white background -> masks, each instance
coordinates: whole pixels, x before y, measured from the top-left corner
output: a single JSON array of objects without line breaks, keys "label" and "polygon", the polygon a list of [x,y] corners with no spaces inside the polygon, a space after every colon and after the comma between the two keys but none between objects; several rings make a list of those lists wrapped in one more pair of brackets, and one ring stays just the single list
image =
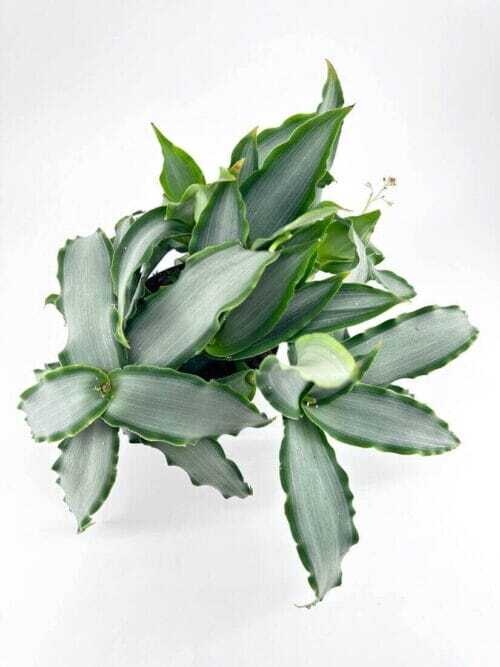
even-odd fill
[{"label": "white background", "polygon": [[[500,10],[497,1],[284,1],[253,2],[2,0],[1,53],[1,184],[2,396],[0,599],[0,663],[6,667],[312,666],[491,667],[498,664],[499,579],[498,494],[500,459],[498,431],[499,223],[498,193],[500,78]],[[16,405],[18,393],[32,382],[31,369],[54,358],[65,342],[59,313],[42,305],[45,294],[56,290],[56,253],[67,238],[90,233],[99,225],[111,234],[114,222],[125,213],[159,204],[160,153],[148,123],[152,121],[195,156],[211,179],[228,160],[233,143],[255,125],[273,126],[292,113],[315,109],[325,76],[323,57],[331,57],[341,76],[347,100],[357,104],[346,123],[334,171],[339,182],[330,195],[355,209],[363,202],[365,181],[396,175],[395,207],[385,210],[374,240],[388,256],[387,266],[405,275],[419,290],[414,305],[461,303],[482,333],[476,345],[449,367],[410,383],[420,399],[431,404],[462,438],[462,448],[438,458],[399,457],[338,444],[338,458],[350,475],[361,539],[344,560],[344,584],[310,612],[293,606],[312,599],[282,511],[283,497],[276,474],[280,424],[222,440],[255,489],[253,499],[224,501],[213,489],[192,487],[182,471],[166,468],[160,453],[123,444],[116,487],[90,530],[78,537],[51,468],[57,447],[33,443]]]}]

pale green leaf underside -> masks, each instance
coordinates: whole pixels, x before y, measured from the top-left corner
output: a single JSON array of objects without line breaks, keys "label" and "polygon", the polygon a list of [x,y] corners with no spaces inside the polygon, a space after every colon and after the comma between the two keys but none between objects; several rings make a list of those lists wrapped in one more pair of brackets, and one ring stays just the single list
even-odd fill
[{"label": "pale green leaf underside", "polygon": [[113,397],[103,419],[112,426],[125,428],[148,440],[157,440],[180,445],[191,443],[205,437],[216,437],[223,434],[235,435],[244,428],[264,426],[270,421],[241,395],[236,393],[226,386],[213,382],[207,382],[196,376],[168,369],[144,366],[129,366],[112,372],[111,377]]},{"label": "pale green leaf underside", "polygon": [[99,230],[91,236],[69,240],[59,254],[58,262],[59,266],[58,276],[61,287],[61,293],[58,303],[67,325],[68,333],[67,343],[59,358],[63,364],[85,364],[107,370],[119,367],[123,360],[123,351],[115,337],[114,307],[115,303],[111,280],[111,244],[102,231]]},{"label": "pale green leaf underside", "polygon": [[[134,312],[136,299],[142,295],[138,287],[144,281],[152,267],[154,254],[158,246],[169,239],[185,236],[189,231],[183,223],[173,220],[165,220],[165,207],[158,207],[140,217],[124,236],[114,252],[112,263],[111,272],[114,288],[117,298],[118,321],[117,326],[117,334],[122,343],[127,345],[124,333],[124,328],[127,318]],[[144,275],[140,274],[142,268]]]},{"label": "pale green leaf underside", "polygon": [[301,417],[301,398],[305,390],[310,384],[307,380],[305,380],[297,370],[282,363],[273,355],[269,355],[262,362],[256,376],[257,385],[264,396],[271,405],[285,416],[293,419],[297,419]]},{"label": "pale green leaf underside", "polygon": [[344,283],[339,290],[325,306],[316,318],[310,322],[304,330],[304,333],[321,332],[328,332],[357,324],[377,316],[398,303],[399,299],[393,294],[366,285],[353,283]]},{"label": "pale green leaf underside", "polygon": [[378,270],[372,264],[371,271],[371,276],[382,286],[401,300],[412,299],[416,294],[415,290],[405,279],[393,272],[388,270]]},{"label": "pale green leaf underside", "polygon": [[248,234],[248,223],[244,203],[236,180],[233,175],[231,180],[222,180],[216,184],[207,205],[202,212],[193,232],[189,247],[190,254],[209,246],[218,245],[230,241],[240,241],[245,244]]},{"label": "pale green leaf underside", "polygon": [[19,406],[26,414],[26,420],[36,441],[55,441],[78,434],[103,413],[109,401],[109,395],[103,395],[101,389],[109,380],[107,374],[97,369],[80,365],[72,365],[45,372],[37,384],[29,388],[22,394]]},{"label": "pale green leaf underside", "polygon": [[316,406],[303,406],[304,411],[312,421],[338,440],[357,446],[368,447],[401,454],[421,454],[426,455],[443,453],[456,447],[459,442],[455,435],[449,431],[447,424],[438,418],[431,409],[408,396],[380,387],[358,384],[348,393]]},{"label": "pale green leaf underside", "polygon": [[150,442],[144,441],[144,443],[162,452],[166,459],[168,465],[180,467],[187,473],[193,485],[198,486],[210,486],[216,489],[226,498],[235,497],[244,498],[252,494],[252,490],[244,480],[240,470],[234,462],[227,458],[222,448],[216,440],[209,438],[202,438],[193,445],[188,447],[181,447],[161,442]]},{"label": "pale green leaf underside", "polygon": [[179,201],[187,188],[193,184],[204,184],[205,180],[202,171],[190,155],[167,139],[156,126],[152,125],[162,150],[164,162],[160,176],[160,182],[167,197],[173,201]]},{"label": "pale green leaf underside", "polygon": [[410,378],[427,373],[444,365],[468,348],[477,336],[477,331],[469,322],[465,313],[456,306],[446,307],[429,306],[383,323],[349,339],[345,344],[352,354],[356,356],[366,354],[377,344],[381,344],[379,352],[364,378],[367,384],[387,385],[400,378]]},{"label": "pale green leaf underside", "polygon": [[348,282],[365,283],[371,278],[371,265],[367,253],[366,247],[353,226],[352,225],[349,231],[349,235],[354,245],[356,253],[357,261],[356,265],[350,273],[348,277]]},{"label": "pale green leaf underside", "polygon": [[272,349],[282,342],[291,340],[320,312],[327,301],[331,299],[342,283],[342,276],[329,279],[307,283],[296,291],[280,319],[270,332],[258,340],[245,350],[234,357],[239,358],[250,357]]},{"label": "pale green leaf underside", "polygon": [[280,474],[282,486],[286,494],[285,512],[302,562],[309,573],[309,582],[316,595],[317,601],[321,600],[331,588],[340,585],[342,577],[341,568],[342,558],[359,539],[353,520],[354,511],[347,476],[338,464],[333,450],[320,430],[305,419],[292,421],[285,418],[285,433],[280,452]]},{"label": "pale green leaf underside", "polygon": [[190,258],[176,283],[161,290],[147,301],[144,309],[131,321],[128,333],[128,339],[131,347],[130,358],[132,362],[176,367],[203,349],[219,328],[219,316],[225,311],[233,308],[243,301],[254,288],[267,264],[277,257],[271,253],[248,251],[235,244],[205,249]]},{"label": "pale green leaf underside", "polygon": [[320,333],[302,335],[294,342],[297,363],[294,367],[306,381],[312,382],[320,388],[331,389],[339,389],[354,381],[357,375],[357,368],[356,361],[341,343],[327,334]]},{"label": "pale green leaf underside", "polygon": [[248,348],[256,339],[268,333],[276,323],[285,310],[288,303],[293,296],[294,288],[302,277],[311,257],[312,250],[308,248],[302,252],[281,254],[276,261],[266,268],[255,289],[243,303],[229,313],[213,342],[207,348],[210,354],[218,356],[230,356]]},{"label": "pale green leaf underside", "polygon": [[242,187],[242,194],[246,204],[250,231],[249,237],[252,242],[259,238],[266,238],[304,213],[314,200],[316,192],[316,184],[326,171],[331,147],[338,133],[343,119],[351,109],[346,108],[331,111],[313,118],[297,128],[288,141],[275,149],[266,159],[261,169],[246,180]]},{"label": "pale green leaf underside", "polygon": [[57,481],[64,491],[66,503],[76,519],[79,533],[83,531],[92,524],[91,516],[97,512],[108,496],[115,481],[118,460],[119,442],[117,430],[110,427],[99,419],[74,437],[66,439],[58,446],[62,452],[52,468],[59,476]]}]

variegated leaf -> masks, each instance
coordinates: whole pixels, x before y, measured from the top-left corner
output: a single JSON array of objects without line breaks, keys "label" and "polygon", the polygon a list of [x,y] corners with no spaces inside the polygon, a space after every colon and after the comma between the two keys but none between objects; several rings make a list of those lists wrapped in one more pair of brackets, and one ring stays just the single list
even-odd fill
[{"label": "variegated leaf", "polygon": [[177,367],[201,351],[219,329],[221,314],[239,305],[253,290],[266,266],[277,257],[273,253],[244,250],[239,244],[228,244],[205,249],[189,258],[177,282],[159,291],[147,299],[143,310],[134,317],[130,324],[127,337],[131,347],[130,358],[133,363],[143,363]]},{"label": "variegated leaf", "polygon": [[228,387],[213,381],[207,382],[196,376],[169,369],[149,366],[129,366],[111,372],[112,400],[102,418],[111,426],[125,428],[147,440],[167,442],[176,445],[184,445],[195,442],[204,437],[217,437],[223,433],[235,435],[244,428],[263,426],[270,422],[248,400]]}]

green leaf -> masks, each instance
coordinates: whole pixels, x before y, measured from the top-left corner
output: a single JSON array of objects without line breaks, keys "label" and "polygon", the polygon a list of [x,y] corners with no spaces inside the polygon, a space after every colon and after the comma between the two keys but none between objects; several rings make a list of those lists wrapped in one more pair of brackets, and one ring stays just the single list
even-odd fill
[{"label": "green leaf", "polygon": [[301,417],[301,407],[300,402],[304,392],[310,384],[307,380],[305,380],[297,370],[282,363],[273,355],[269,355],[262,362],[256,376],[257,385],[264,396],[271,405],[285,416],[293,419],[297,419]]},{"label": "green leaf", "polygon": [[217,245],[230,241],[240,241],[245,244],[248,234],[248,222],[246,218],[245,206],[240,192],[236,178],[232,173],[226,170],[221,170],[221,176],[214,188],[207,205],[203,210],[193,232],[189,247],[189,252],[193,253],[209,246]]},{"label": "green leaf", "polygon": [[173,220],[165,220],[165,207],[159,207],[148,212],[138,219],[124,236],[116,248],[113,257],[111,268],[111,274],[115,293],[117,297],[117,304],[118,318],[116,332],[117,338],[125,346],[129,347],[124,331],[126,321],[133,315],[137,301],[143,294],[145,281],[159,258],[156,253],[161,245],[163,254],[169,241],[174,238],[185,237],[189,234],[189,230],[184,223]]},{"label": "green leaf", "polygon": [[67,365],[81,363],[108,370],[118,367],[123,363],[123,350],[114,336],[116,313],[114,309],[115,304],[110,273],[111,269],[112,247],[103,231],[99,230],[91,236],[69,240],[59,253],[58,260],[58,277],[61,288],[61,294],[58,300],[58,307],[64,315],[68,330],[68,337],[66,346],[59,356],[62,364]]},{"label": "green leaf", "polygon": [[44,368],[38,368],[33,370],[34,375],[36,380],[39,381],[44,374],[48,371],[50,370],[54,370],[61,367],[61,364],[58,362],[50,362],[45,364],[44,363]]},{"label": "green leaf", "polygon": [[259,162],[259,166],[262,166],[268,156],[276,147],[285,143],[289,140],[291,136],[296,129],[307,121],[315,117],[316,113],[299,113],[288,118],[279,126],[263,130],[257,136],[257,141]]},{"label": "green leaf", "polygon": [[198,221],[201,214],[207,204],[215,184],[193,184],[187,188],[178,202],[167,201],[165,207],[165,215],[166,219],[174,219],[182,222],[191,227]]},{"label": "green leaf", "polygon": [[327,233],[318,250],[318,263],[321,270],[333,273],[337,273],[341,271],[349,271],[356,265],[357,259],[356,248],[350,232],[351,227],[347,219],[337,218],[329,226]]},{"label": "green leaf", "polygon": [[277,245],[293,237],[296,233],[308,228],[322,221],[329,221],[335,214],[338,209],[338,205],[332,202],[324,202],[319,206],[306,212],[290,223],[277,231],[268,238],[257,239],[252,245],[252,249],[260,249],[269,245],[274,241],[277,241]]},{"label": "green leaf", "polygon": [[26,420],[36,441],[57,441],[67,437],[74,436],[91,424],[104,412],[109,401],[109,376],[99,369],[81,365],[72,365],[45,372],[40,378],[38,383],[21,394],[21,401],[18,407],[26,413]]},{"label": "green leaf", "polygon": [[427,455],[443,453],[456,447],[460,442],[449,429],[447,424],[436,416],[430,408],[408,396],[380,387],[358,384],[350,392],[315,406],[303,406],[304,413],[316,424],[338,440],[361,447],[373,447],[380,450],[402,454],[418,454]]},{"label": "green leaf", "polygon": [[315,333],[299,337],[294,343],[297,362],[294,367],[305,380],[312,382],[320,388],[338,390],[353,382],[357,376],[357,366],[354,358],[339,341],[327,334]]},{"label": "green leaf", "polygon": [[282,342],[290,341],[313,319],[319,314],[324,306],[333,296],[342,284],[343,276],[307,283],[298,289],[288,304],[286,309],[278,322],[270,332],[255,342],[235,357],[242,359],[257,355],[272,349]]},{"label": "green leaf", "polygon": [[242,138],[232,151],[230,163],[233,165],[243,159],[244,161],[241,169],[238,174],[238,178],[240,182],[243,182],[258,169],[258,162],[259,158],[257,146],[257,128],[255,128]]},{"label": "green leaf", "polygon": [[111,372],[112,393],[113,397],[103,418],[111,426],[125,428],[148,440],[158,440],[182,446],[205,437],[216,437],[225,433],[236,435],[242,428],[263,426],[270,422],[266,416],[259,413],[251,403],[228,387],[213,381],[207,382],[196,376],[169,369],[147,366],[129,366]]},{"label": "green leaf", "polygon": [[59,476],[57,482],[62,488],[65,494],[64,500],[77,520],[78,532],[82,532],[92,524],[91,516],[97,512],[108,496],[115,481],[118,461],[119,441],[117,430],[111,428],[99,419],[74,437],[66,439],[58,445],[61,452],[53,467]]},{"label": "green leaf", "polygon": [[317,109],[316,113],[304,113],[296,114],[286,119],[280,126],[267,129],[258,134],[257,139],[259,159],[259,164],[262,165],[268,155],[278,146],[286,142],[297,128],[316,116],[336,108],[343,106],[343,94],[338,77],[332,64],[327,59],[327,79],[323,87],[322,94],[322,100]]},{"label": "green leaf", "polygon": [[226,499],[232,497],[244,498],[252,494],[252,489],[244,480],[240,470],[234,462],[227,458],[222,448],[216,440],[209,438],[201,438],[193,446],[181,447],[161,442],[144,442],[143,444],[153,447],[163,453],[169,466],[176,466],[182,468],[188,475],[194,486],[210,486],[218,490]]},{"label": "green leaf", "polygon": [[382,262],[385,258],[383,254],[373,243],[369,242],[367,245],[367,254],[370,259],[371,263],[375,266]]},{"label": "green leaf", "polygon": [[340,129],[342,121],[352,108],[336,109],[313,118],[296,129],[286,143],[279,146],[268,156],[262,167],[242,184],[242,193],[247,209],[247,215],[250,227],[250,238],[252,242],[259,238],[265,238],[291,222],[308,209],[315,199],[317,183],[325,173],[331,149]]},{"label": "green leaf", "polygon": [[188,187],[193,184],[204,184],[205,180],[202,171],[190,155],[189,155],[182,149],[176,146],[165,137],[157,127],[153,123],[153,128],[162,150],[164,160],[162,171],[160,177],[160,182],[167,197],[172,201],[179,201]]},{"label": "green leaf", "polygon": [[371,264],[368,257],[366,247],[355,230],[354,226],[351,226],[349,233],[354,245],[357,259],[356,264],[348,277],[349,282],[366,283],[371,277]]},{"label": "green leaf", "polygon": [[349,283],[344,283],[336,294],[329,301],[315,319],[310,322],[304,330],[304,333],[323,332],[329,332],[357,324],[377,316],[397,304],[400,300],[393,294],[363,284]]},{"label": "green leaf", "polygon": [[365,245],[368,244],[375,227],[381,215],[381,211],[379,210],[368,211],[357,216],[352,215],[347,218],[348,222],[353,226],[358,236]]},{"label": "green leaf", "polygon": [[376,270],[372,262],[371,273],[371,277],[386,289],[401,300],[405,300],[413,298],[416,294],[415,290],[405,279],[393,272],[388,270]]},{"label": "green leaf", "polygon": [[116,223],[115,228],[115,236],[112,240],[113,247],[116,248],[119,244],[122,239],[135,221],[138,216],[142,215],[142,212],[138,212],[123,217]]},{"label": "green leaf", "polygon": [[293,421],[284,418],[285,432],[280,452],[280,476],[283,489],[286,494],[285,511],[300,559],[310,575],[308,581],[316,596],[316,602],[322,600],[330,589],[341,584],[341,562],[350,547],[357,543],[359,538],[353,522],[354,510],[352,504],[353,497],[349,488],[347,475],[336,461],[335,453],[320,430],[305,419]]},{"label": "green leaf", "polygon": [[253,370],[247,368],[236,372],[230,375],[216,379],[218,383],[228,386],[234,391],[242,395],[250,401],[254,398],[255,392],[256,390]]},{"label": "green leaf", "polygon": [[468,348],[476,338],[478,332],[469,322],[465,313],[456,306],[444,307],[428,306],[383,323],[349,339],[345,344],[354,356],[365,354],[371,350],[376,344],[381,343],[381,349],[363,380],[368,384],[387,385],[400,378],[410,378],[425,374],[446,364]]},{"label": "green leaf", "polygon": [[249,346],[260,336],[267,334],[281,317],[293,295],[295,287],[303,275],[315,250],[310,247],[298,253],[292,252],[282,253],[277,260],[267,267],[255,289],[243,303],[229,313],[223,325],[207,349],[212,356],[227,357],[237,354]]},{"label": "green leaf", "polygon": [[158,365],[178,366],[200,352],[219,329],[221,314],[239,305],[255,287],[266,266],[277,257],[271,253],[248,251],[233,243],[205,249],[189,258],[177,282],[160,290],[146,300],[144,309],[131,321],[128,332],[128,339],[131,347],[130,358],[133,363],[146,363]]},{"label": "green leaf", "polygon": [[344,104],[344,98],[341,84],[335,69],[331,62],[327,58],[326,62],[327,66],[327,78],[322,91],[322,100],[317,109],[317,113],[320,114],[333,109],[342,107]]}]

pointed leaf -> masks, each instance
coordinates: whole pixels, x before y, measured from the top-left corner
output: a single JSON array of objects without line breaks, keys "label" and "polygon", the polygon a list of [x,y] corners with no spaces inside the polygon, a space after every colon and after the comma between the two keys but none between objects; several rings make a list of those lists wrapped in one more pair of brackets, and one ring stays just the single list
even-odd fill
[{"label": "pointed leaf", "polygon": [[298,127],[317,115],[331,110],[343,106],[343,96],[342,91],[338,77],[331,63],[327,59],[327,79],[323,87],[322,94],[322,100],[315,113],[306,113],[296,114],[286,119],[280,126],[263,130],[257,137],[259,160],[260,165],[262,165],[267,156],[278,146],[288,141],[291,135]]},{"label": "pointed leaf", "polygon": [[168,369],[148,366],[129,366],[111,372],[112,393],[113,397],[103,418],[111,426],[125,428],[148,440],[159,440],[178,445],[184,445],[204,437],[216,437],[225,433],[236,435],[242,428],[263,426],[270,422],[266,416],[259,413],[251,403],[228,387],[213,381],[207,382],[196,376]]},{"label": "pointed leaf", "polygon": [[78,532],[82,532],[92,524],[91,516],[97,512],[108,496],[115,481],[118,459],[119,444],[118,431],[107,426],[103,421],[98,420],[74,437],[66,439],[58,445],[61,452],[53,467],[59,476],[57,482],[62,488],[65,494],[64,500],[77,520]]},{"label": "pointed leaf", "polygon": [[329,332],[362,322],[377,316],[397,304],[399,300],[395,295],[363,284],[349,283],[344,283],[336,294],[327,303],[317,317],[308,324],[302,333],[323,332]]},{"label": "pointed leaf", "polygon": [[188,251],[193,253],[209,246],[221,244],[230,241],[240,241],[245,244],[248,234],[248,225],[244,203],[235,176],[226,170],[215,186],[208,202],[194,228]]},{"label": "pointed leaf", "polygon": [[283,489],[286,494],[285,511],[302,564],[310,574],[308,581],[316,595],[316,601],[320,601],[330,589],[341,584],[341,563],[344,556],[351,547],[358,542],[358,535],[353,522],[354,510],[352,504],[353,497],[349,488],[347,476],[336,460],[335,454],[321,431],[305,419],[293,421],[284,418],[285,432],[280,452],[280,476]]},{"label": "pointed leaf", "polygon": [[331,111],[313,118],[296,129],[286,143],[279,146],[268,156],[260,170],[252,175],[242,186],[242,194],[246,204],[249,224],[251,241],[269,236],[292,221],[307,210],[315,199],[317,183],[325,173],[332,145],[339,131],[342,120],[349,113],[350,107]]},{"label": "pointed leaf", "polygon": [[257,141],[259,161],[259,166],[262,166],[268,156],[276,147],[285,143],[289,140],[291,136],[296,129],[307,121],[315,117],[316,113],[299,113],[288,118],[279,126],[263,130],[257,136]]},{"label": "pointed leaf", "polygon": [[160,182],[167,197],[172,201],[179,201],[187,188],[193,184],[204,184],[205,180],[201,170],[191,156],[168,140],[154,124],[153,128],[162,150],[164,161],[162,171],[160,177]]},{"label": "pointed leaf", "polygon": [[109,376],[99,369],[81,365],[72,365],[48,371],[41,376],[39,382],[21,394],[21,401],[18,407],[26,413],[26,420],[31,429],[33,437],[37,442],[61,440],[66,437],[74,436],[91,424],[104,412],[109,401]]},{"label": "pointed leaf", "polygon": [[58,277],[61,287],[61,294],[58,300],[58,307],[64,315],[68,330],[68,337],[66,346],[59,356],[61,363],[66,365],[82,363],[107,370],[120,366],[123,361],[123,350],[115,338],[114,333],[115,326],[114,299],[110,272],[111,268],[112,246],[103,231],[99,230],[91,236],[69,240],[59,253],[58,260]]},{"label": "pointed leaf", "polygon": [[306,284],[298,289],[288,304],[286,309],[278,322],[270,332],[255,342],[235,357],[239,358],[248,358],[262,353],[272,349],[282,342],[290,341],[315,317],[319,314],[324,306],[333,296],[342,284],[343,276],[339,276],[321,281],[314,281]]},{"label": "pointed leaf", "polygon": [[252,249],[260,249],[269,245],[274,241],[287,240],[292,237],[298,232],[310,227],[318,222],[329,220],[334,216],[339,207],[338,205],[332,202],[324,202],[323,204],[303,214],[289,224],[278,230],[268,238],[257,239],[252,245]]},{"label": "pointed leaf", "polygon": [[147,363],[159,365],[178,366],[202,350],[220,327],[219,317],[222,313],[235,307],[245,299],[255,287],[266,266],[277,257],[271,253],[249,251],[236,244],[228,244],[206,249],[190,257],[177,282],[159,291],[147,299],[144,309],[131,321],[127,336],[131,347],[130,357],[133,363]]},{"label": "pointed leaf", "polygon": [[401,300],[405,300],[413,298],[416,294],[415,290],[405,279],[393,272],[388,270],[376,270],[372,262],[371,273],[371,277],[386,289]]},{"label": "pointed leaf", "polygon": [[317,333],[300,336],[294,343],[297,362],[295,368],[304,379],[322,388],[338,390],[353,382],[357,376],[357,366],[354,358],[339,341],[327,334]]},{"label": "pointed leaf", "polygon": [[436,416],[430,408],[408,396],[380,387],[358,384],[349,392],[327,402],[314,406],[303,405],[304,412],[315,424],[340,441],[363,447],[373,447],[380,450],[402,454],[419,454],[426,455],[443,453],[456,447],[460,442],[449,429],[447,424]]},{"label": "pointed leaf", "polygon": [[240,182],[243,182],[258,169],[258,161],[259,159],[257,147],[257,128],[255,128],[250,132],[244,136],[232,151],[230,163],[232,165],[243,159],[244,161],[241,169],[238,174],[238,178]]},{"label": "pointed leaf", "polygon": [[385,385],[401,378],[410,378],[425,374],[446,364],[468,348],[477,336],[477,331],[469,322],[465,313],[456,306],[444,307],[428,306],[383,323],[349,339],[345,345],[354,356],[365,354],[380,342],[381,348],[376,358],[364,378],[364,382],[370,384]]},{"label": "pointed leaf", "polygon": [[215,184],[193,184],[187,188],[178,202],[166,201],[165,214],[166,219],[174,219],[182,222],[191,227],[198,221],[201,214],[207,204]]},{"label": "pointed leaf", "polygon": [[326,59],[327,69],[327,79],[324,85],[322,93],[322,100],[317,109],[317,113],[320,114],[333,109],[342,107],[344,103],[344,98],[342,88],[338,76],[334,67],[330,61]]},{"label": "pointed leaf", "polygon": [[136,214],[125,216],[118,221],[115,226],[115,236],[112,240],[113,247],[116,248],[119,244],[121,240],[126,233],[130,229],[136,218]]},{"label": "pointed leaf", "polygon": [[277,260],[267,267],[258,284],[248,298],[230,313],[212,343],[206,348],[211,355],[222,357],[229,357],[243,350],[252,344],[258,336],[266,335],[280,318],[293,296],[295,287],[303,275],[315,250],[309,247],[301,252],[295,253],[282,253]]},{"label": "pointed leaf", "polygon": [[226,499],[232,497],[244,498],[252,494],[252,490],[244,480],[240,470],[234,462],[227,458],[221,446],[216,440],[209,438],[201,438],[193,446],[181,447],[161,442],[144,442],[143,444],[156,448],[163,453],[169,466],[176,466],[182,468],[188,475],[194,486],[210,486],[218,490]]},{"label": "pointed leaf", "polygon": [[352,215],[347,219],[354,228],[361,241],[366,245],[369,241],[377,223],[381,215],[381,210],[374,210],[372,211],[366,212],[356,216]]},{"label": "pointed leaf", "polygon": [[147,277],[159,258],[154,256],[160,245],[165,249],[170,239],[189,235],[189,229],[181,222],[173,220],[165,220],[165,207],[160,207],[150,211],[139,218],[124,236],[116,248],[113,257],[111,269],[111,275],[117,299],[118,320],[116,334],[122,344],[128,346],[124,331],[124,327],[127,320],[134,312],[137,300],[142,296],[144,289],[144,284]]},{"label": "pointed leaf", "polygon": [[264,396],[271,405],[285,416],[293,419],[297,419],[301,417],[301,398],[304,392],[310,383],[301,376],[301,374],[291,367],[281,363],[274,355],[269,355],[262,362],[256,375],[257,385]]}]

